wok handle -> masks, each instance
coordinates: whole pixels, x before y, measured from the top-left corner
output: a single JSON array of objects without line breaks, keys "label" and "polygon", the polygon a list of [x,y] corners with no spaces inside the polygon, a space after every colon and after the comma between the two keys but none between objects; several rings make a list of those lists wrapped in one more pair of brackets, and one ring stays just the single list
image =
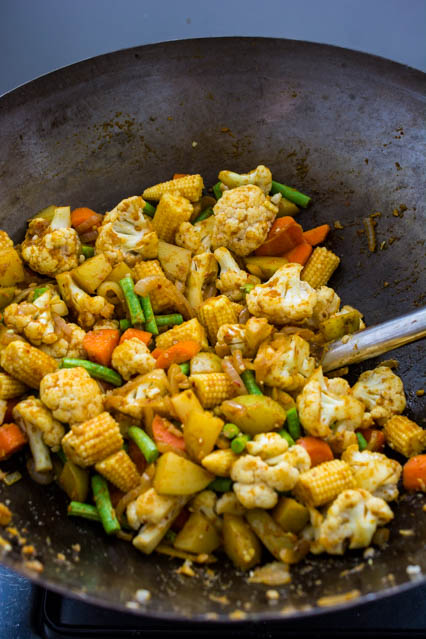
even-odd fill
[{"label": "wok handle", "polygon": [[426,307],[373,326],[353,334],[345,344],[340,339],[332,343],[323,358],[322,365],[325,372],[374,357],[426,336]]}]

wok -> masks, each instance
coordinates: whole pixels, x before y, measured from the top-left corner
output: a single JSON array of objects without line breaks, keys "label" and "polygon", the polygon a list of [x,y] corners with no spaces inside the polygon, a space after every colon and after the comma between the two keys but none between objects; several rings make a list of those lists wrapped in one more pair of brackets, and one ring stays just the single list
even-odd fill
[{"label": "wok", "polygon": [[[120,51],[64,68],[20,87],[0,99],[0,226],[20,240],[27,218],[50,203],[91,206],[105,212],[125,196],[141,193],[145,186],[167,179],[174,172],[201,172],[207,184],[214,184],[219,169],[247,170],[262,162],[270,167],[277,179],[313,195],[313,206],[299,217],[306,228],[338,220],[345,229],[333,231],[330,246],[344,259],[332,282],[344,302],[361,308],[369,325],[416,308],[424,291],[421,268],[424,256],[422,207],[426,199],[424,174],[424,75],[420,72],[377,57],[329,46],[277,39],[226,38],[171,42]],[[17,545],[1,562],[47,587],[106,606],[123,610],[139,588],[149,589],[153,598],[136,612],[170,619],[227,620],[242,610],[249,620],[285,619],[319,612],[318,598],[353,593],[343,605],[352,605],[413,587],[406,566],[417,565],[426,573],[424,496],[402,496],[391,528],[391,543],[367,562],[358,551],[339,557],[315,556],[292,568],[292,585],[280,588],[280,603],[272,607],[265,596],[267,586],[251,585],[224,560],[215,565],[213,578],[197,567],[193,579],[176,574],[177,562],[161,556],[145,557],[126,542],[105,537],[96,523],[66,519],[66,497],[53,485],[41,488],[24,474],[24,479],[8,489],[0,482],[0,500],[11,499],[15,525],[36,546],[45,571],[37,576],[24,564]],[[421,341],[398,350],[399,370],[407,390],[409,416],[421,422],[425,409],[414,391],[422,386]],[[369,254],[366,238],[360,233],[363,217],[376,211],[378,244],[386,242],[383,249]],[[378,359],[353,367],[353,377],[378,363]],[[73,560],[72,544],[80,543],[79,563]],[[17,469],[16,456],[1,467]],[[413,531],[409,536],[399,534],[400,529]],[[405,210],[396,218],[393,209]]]}]

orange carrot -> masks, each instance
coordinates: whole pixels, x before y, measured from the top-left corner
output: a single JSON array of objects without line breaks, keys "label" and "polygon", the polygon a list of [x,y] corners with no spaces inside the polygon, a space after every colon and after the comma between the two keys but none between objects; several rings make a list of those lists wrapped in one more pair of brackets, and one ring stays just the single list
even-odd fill
[{"label": "orange carrot", "polygon": [[130,457],[136,466],[138,472],[142,475],[145,470],[147,466],[146,460],[143,454],[137,445],[134,441],[129,439],[128,442],[128,453]]},{"label": "orange carrot", "polygon": [[315,246],[323,242],[326,238],[330,230],[330,226],[328,224],[324,224],[304,232],[303,231],[303,236],[304,240],[310,244],[311,246]]},{"label": "orange carrot", "polygon": [[333,460],[334,456],[330,446],[324,441],[322,439],[310,436],[306,436],[296,440],[295,444],[302,446],[308,453],[311,459],[312,466],[315,466],[327,461]]},{"label": "orange carrot", "polygon": [[178,342],[167,349],[158,356],[156,364],[157,368],[167,369],[172,363],[182,363],[188,361],[200,351],[200,344],[193,340],[188,340],[186,341]]},{"label": "orange carrot", "polygon": [[21,449],[28,441],[24,432],[14,423],[9,423],[1,425],[0,429],[0,460],[2,461]]},{"label": "orange carrot", "polygon": [[367,442],[367,449],[371,451],[377,452],[381,452],[385,445],[385,437],[382,431],[375,429],[369,428],[364,429],[360,429],[359,431],[363,436]]},{"label": "orange carrot", "polygon": [[88,222],[93,216],[94,220],[93,226],[99,225],[102,221],[102,216],[98,214],[90,208],[85,207],[81,207],[73,210],[71,214],[71,223],[74,228],[78,227],[82,224]]},{"label": "orange carrot", "polygon": [[288,252],[283,255],[283,257],[287,258],[289,262],[296,263],[303,265],[306,263],[313,250],[311,245],[307,242],[303,242],[298,245]]},{"label": "orange carrot", "polygon": [[170,451],[180,454],[178,453],[185,449],[185,443],[183,437],[176,434],[177,429],[167,420],[157,415],[156,415],[152,423],[152,430],[153,438],[160,452],[164,453]]},{"label": "orange carrot", "polygon": [[151,354],[155,359],[159,359],[158,358],[161,354],[165,352],[165,350],[157,347],[151,353]]},{"label": "orange carrot", "polygon": [[112,353],[118,344],[120,339],[120,333],[118,329],[99,329],[101,330],[91,331],[87,333],[83,340],[83,345],[87,352],[89,359],[109,368],[111,364]]},{"label": "orange carrot", "polygon": [[186,176],[189,174],[179,173],[175,173],[173,176],[174,181],[176,179],[178,179]]},{"label": "orange carrot", "polygon": [[426,454],[422,454],[413,457],[407,461],[403,468],[403,484],[405,489],[409,491],[419,491],[426,492]]},{"label": "orange carrot", "polygon": [[129,328],[122,334],[119,343],[121,344],[125,341],[129,339],[136,338],[148,345],[152,337],[151,333],[139,329]]},{"label": "orange carrot", "polygon": [[289,251],[302,242],[303,242],[303,228],[290,216],[284,216],[275,220],[263,245],[256,250],[255,254],[259,256],[279,256]]}]

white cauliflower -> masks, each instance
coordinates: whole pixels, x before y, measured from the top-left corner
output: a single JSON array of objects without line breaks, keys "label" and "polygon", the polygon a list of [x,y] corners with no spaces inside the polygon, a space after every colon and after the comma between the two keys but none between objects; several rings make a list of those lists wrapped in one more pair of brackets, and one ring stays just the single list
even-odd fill
[{"label": "white cauliflower", "polygon": [[334,378],[328,379],[323,376],[322,370],[320,366],[310,377],[296,400],[300,420],[305,430],[311,435],[325,438],[332,435],[332,428],[352,431],[361,426],[364,413],[364,405],[352,395],[349,384],[343,378]]},{"label": "white cauliflower", "polygon": [[45,407],[41,401],[33,396],[30,396],[16,405],[13,410],[13,417],[26,432],[29,424],[31,424],[42,433],[43,442],[54,451],[59,450],[62,438],[65,434],[65,430],[62,424],[54,418],[51,412]]},{"label": "white cauliflower", "polygon": [[85,359],[87,356],[86,350],[83,345],[83,341],[86,334],[77,324],[65,322],[61,317],[61,321],[55,320],[55,332],[58,338],[52,345],[43,344],[38,348],[56,359],[61,359],[65,357],[72,358],[80,358]]},{"label": "white cauliflower", "polygon": [[213,254],[209,252],[204,252],[193,257],[191,261],[190,271],[186,283],[186,296],[189,303],[194,310],[205,300],[207,290],[210,297],[216,295],[216,290],[213,291],[209,290],[214,285],[218,270],[218,264]]},{"label": "white cauliflower", "polygon": [[38,346],[41,344],[52,344],[59,339],[55,331],[55,325],[51,308],[52,302],[52,296],[49,289],[30,304],[30,302],[13,303],[6,307],[4,311],[4,322],[7,327],[14,330],[17,334],[23,334],[33,345]]},{"label": "white cauliflower", "polygon": [[306,325],[313,328],[318,328],[321,322],[327,319],[332,315],[338,312],[340,307],[340,298],[332,288],[326,286],[322,286],[316,291],[317,295],[317,299],[313,309],[312,316],[305,321]]},{"label": "white cauliflower", "polygon": [[228,249],[221,247],[214,251],[214,255],[220,267],[220,276],[216,281],[216,285],[220,292],[236,302],[241,301],[244,297],[244,293],[240,288],[246,285],[256,285],[260,283],[260,279],[255,276],[248,273],[240,268]]},{"label": "white cauliflower", "polygon": [[149,522],[155,524],[160,523],[167,515],[176,503],[176,497],[158,494],[154,488],[149,488],[135,500],[129,503],[126,512],[128,521],[131,527],[136,530],[144,523]]},{"label": "white cauliflower", "polygon": [[391,369],[385,366],[380,366],[372,370],[368,370],[361,374],[357,382],[353,387],[352,391],[354,396],[364,404],[367,410],[364,416],[363,425],[366,428],[376,422],[380,425],[384,425],[384,423],[394,415],[402,413],[406,405],[403,383],[401,379],[393,373]]},{"label": "white cauliflower", "polygon": [[158,253],[158,238],[148,217],[144,216],[143,211],[146,203],[141,196],[133,196],[123,200],[112,210],[105,215],[97,237],[95,249],[96,253],[104,253],[113,265],[123,261],[132,266],[141,259],[149,259],[156,258]]},{"label": "white cauliflower", "polygon": [[284,492],[291,490],[297,483],[300,473],[310,469],[310,456],[303,447],[295,445],[285,452],[263,461],[260,457],[249,454],[241,456],[234,464],[231,470],[231,477],[234,482],[233,489],[238,499],[245,508],[261,508],[268,509],[274,507],[278,500],[277,491]]},{"label": "white cauliflower", "polygon": [[110,411],[110,409],[119,411],[136,419],[142,419],[144,407],[161,404],[162,398],[168,395],[170,387],[166,373],[163,369],[155,369],[150,372],[139,376],[133,379],[122,387],[115,389],[107,394],[105,400],[105,409]]},{"label": "white cauliflower", "polygon": [[36,218],[30,221],[24,241],[21,246],[22,257],[28,264],[32,270],[45,275],[55,275],[74,268],[78,266],[81,249],[81,244],[77,233],[71,226],[70,207],[57,207],[51,222],[42,218]]},{"label": "white cauliflower", "polygon": [[129,380],[133,376],[146,373],[154,369],[156,365],[156,360],[151,354],[148,348],[142,341],[137,338],[132,338],[125,341],[114,349],[112,356],[112,367],[116,369],[125,380]]},{"label": "white cauliflower", "polygon": [[397,486],[402,470],[401,465],[395,460],[391,459],[380,453],[367,450],[359,451],[358,446],[354,445],[345,450],[341,458],[350,465],[357,487],[366,490],[376,497],[380,497],[386,501],[392,501],[398,497],[398,490]]},{"label": "white cauliflower", "polygon": [[59,289],[63,299],[76,316],[78,322],[81,327],[87,330],[93,327],[96,322],[103,318],[111,318],[114,313],[114,306],[101,296],[91,296],[80,288],[75,282],[70,273],[61,273],[57,278]]},{"label": "white cauliflower", "polygon": [[246,185],[225,191],[214,207],[215,219],[212,241],[214,249],[224,246],[233,251],[236,255],[243,256],[247,255],[263,244],[278,211],[277,207],[268,199],[260,188],[254,185]]},{"label": "white cauliflower", "polygon": [[211,216],[203,221],[192,224],[189,222],[182,222],[178,228],[175,237],[175,244],[190,251],[194,254],[209,252],[211,247],[213,229],[215,221],[214,216]]},{"label": "white cauliflower", "polygon": [[247,450],[250,455],[259,456],[264,460],[275,457],[284,453],[288,450],[288,442],[276,432],[269,432],[267,433],[261,433],[254,436],[253,440],[249,441],[246,446]]},{"label": "white cauliflower", "polygon": [[243,356],[252,359],[256,354],[259,347],[272,333],[274,329],[265,318],[260,318],[252,317],[244,324],[224,324],[219,327],[215,349],[218,355],[222,357],[231,353],[236,350],[241,350]]},{"label": "white cauliflower", "polygon": [[13,247],[14,246],[14,242],[13,241],[5,231],[1,230],[0,231],[0,251],[3,251]]},{"label": "white cauliflower", "polygon": [[262,343],[258,351],[254,364],[257,379],[262,381],[267,385],[289,391],[297,391],[301,389],[315,368],[315,360],[310,355],[310,344],[298,335],[290,335],[277,334],[269,341]]},{"label": "white cauliflower", "polygon": [[246,303],[251,314],[260,317],[265,317],[270,321],[277,324],[286,324],[311,317],[317,300],[317,293],[307,282],[299,280],[303,266],[293,263],[288,263],[278,269],[268,281],[261,285],[256,286],[246,297]]},{"label": "white cauliflower", "polygon": [[218,178],[224,185],[231,189],[245,185],[252,184],[261,188],[266,196],[270,191],[272,186],[272,174],[269,168],[263,165],[258,165],[256,169],[252,170],[246,174],[240,174],[226,170],[220,171]]},{"label": "white cauliflower", "polygon": [[336,498],[328,509],[325,517],[320,527],[318,539],[319,543],[328,554],[344,554],[347,547],[354,549],[367,547],[370,543],[377,527],[385,525],[394,518],[392,511],[384,500],[373,496],[367,491],[361,489],[344,491]]},{"label": "white cauliflower", "polygon": [[86,370],[80,367],[66,369],[62,369],[44,376],[40,385],[40,399],[52,412],[54,417],[63,423],[74,424],[84,422],[100,414],[103,410],[103,397],[97,382],[89,376]]}]

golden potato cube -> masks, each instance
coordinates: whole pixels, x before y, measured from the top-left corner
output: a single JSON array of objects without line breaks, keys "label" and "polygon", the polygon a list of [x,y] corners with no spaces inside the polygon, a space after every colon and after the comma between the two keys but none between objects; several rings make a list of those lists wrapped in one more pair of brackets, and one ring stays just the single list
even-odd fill
[{"label": "golden potato cube", "polygon": [[285,532],[299,533],[305,526],[308,522],[309,518],[309,512],[307,508],[292,498],[282,496],[279,500],[272,513],[273,518]]},{"label": "golden potato cube", "polygon": [[200,461],[213,450],[215,444],[218,437],[222,430],[224,423],[221,419],[206,411],[191,412],[184,424],[184,438],[186,449],[190,456],[194,458],[196,461]]},{"label": "golden potato cube", "polygon": [[153,482],[153,486],[159,494],[176,495],[190,495],[198,492],[204,489],[215,477],[195,463],[172,452],[167,452],[160,457],[156,465],[156,470]]},{"label": "golden potato cube", "polygon": [[86,260],[80,265],[72,271],[72,275],[77,284],[88,293],[91,294],[95,293],[97,288],[108,276],[112,270],[111,264],[109,262],[104,253],[100,253]]},{"label": "golden potato cube", "polygon": [[5,250],[0,251],[0,287],[9,287],[21,282],[25,279],[25,274],[22,261],[16,250],[13,247]]},{"label": "golden potato cube", "polygon": [[238,460],[239,456],[233,452],[229,447],[228,449],[215,450],[203,458],[201,463],[208,471],[217,476],[222,477],[230,477],[231,470],[234,463]]},{"label": "golden potato cube", "polygon": [[215,550],[221,543],[220,538],[215,528],[205,516],[200,512],[193,512],[190,516],[184,526],[178,534],[174,542],[174,547],[180,550],[191,552],[197,554],[203,553],[208,554]]},{"label": "golden potato cube", "polygon": [[183,423],[185,423],[192,412],[202,412],[202,407],[199,400],[195,394],[192,390],[186,390],[170,398],[171,402],[176,413],[179,419]]},{"label": "golden potato cube", "polygon": [[247,570],[260,563],[261,559],[262,549],[259,540],[248,525],[241,516],[228,513],[224,513],[224,520],[222,532],[225,552],[237,568],[243,570]]},{"label": "golden potato cube", "polygon": [[132,270],[125,262],[121,262],[116,265],[108,275],[108,281],[112,281],[118,283],[122,279],[128,275],[132,276],[133,274]]},{"label": "golden potato cube", "polygon": [[162,268],[167,277],[173,281],[177,280],[181,282],[185,283],[190,269],[192,258],[192,253],[187,249],[159,240],[158,245],[158,258]]}]

